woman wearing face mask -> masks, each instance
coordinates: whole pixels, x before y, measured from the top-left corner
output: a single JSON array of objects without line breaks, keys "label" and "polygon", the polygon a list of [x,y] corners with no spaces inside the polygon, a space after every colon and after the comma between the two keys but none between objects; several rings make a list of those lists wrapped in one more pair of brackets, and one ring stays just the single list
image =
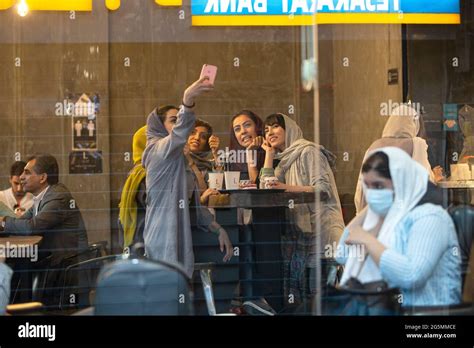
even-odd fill
[{"label": "woman wearing face mask", "polygon": [[[289,211],[294,228],[289,235],[283,237],[283,251],[285,266],[285,296],[292,294],[298,299],[314,294],[316,258],[316,232],[320,233],[322,250],[326,246],[338,241],[342,233],[344,226],[337,189],[331,167],[335,162],[335,156],[322,146],[303,139],[303,134],[299,126],[288,116],[281,114],[272,114],[265,121],[265,141],[262,147],[266,152],[264,167],[261,171],[261,187],[266,177],[278,177],[278,182],[272,184],[272,188],[284,189],[288,192],[311,192],[320,193],[323,200],[319,206],[308,204],[297,205]],[[274,169],[274,160],[279,162]],[[309,293],[302,292],[309,287]],[[316,226],[319,220],[320,228]]]},{"label": "woman wearing face mask", "polygon": [[196,121],[194,129],[189,137],[185,150],[185,154],[188,164],[196,179],[199,190],[201,194],[200,201],[202,205],[207,205],[210,196],[220,193],[216,190],[210,189],[207,184],[208,178],[208,172],[213,170],[216,165],[217,151],[219,147],[220,141],[219,137],[213,135],[213,129],[210,124],[202,120],[198,119]]},{"label": "woman wearing face mask", "polygon": [[256,185],[259,175],[259,171],[263,166],[265,154],[261,146],[263,142],[263,123],[259,116],[249,110],[242,110],[233,117],[231,122],[230,143],[229,149],[236,153],[242,153],[246,156],[236,156],[236,158],[245,158],[245,160],[237,163],[230,163],[230,171],[241,171],[241,180],[249,180]]},{"label": "woman wearing face mask", "polygon": [[[362,164],[367,158],[367,154],[376,149],[386,147],[397,147],[403,150],[424,167],[429,174],[431,182],[435,183],[444,179],[442,172],[442,168],[438,166],[432,169],[428,159],[428,146],[425,140],[420,136],[424,134],[423,127],[423,123],[419,114],[415,109],[408,105],[402,104],[391,111],[390,117],[387,122],[383,131],[382,138],[375,141],[366,152]],[[354,201],[358,214],[366,205],[362,191],[362,173],[360,173],[356,189]]]},{"label": "woman wearing face mask", "polygon": [[349,284],[352,277],[362,283],[369,283],[383,280],[391,287],[399,288],[404,296],[402,306],[434,306],[460,303],[461,289],[459,246],[454,225],[448,213],[440,206],[425,202],[428,184],[428,172],[401,149],[392,147],[386,147],[370,153],[362,168],[363,178],[363,189],[368,205],[346,228],[339,244],[338,250],[343,250],[343,254],[337,260],[346,265],[341,281],[342,286]]}]

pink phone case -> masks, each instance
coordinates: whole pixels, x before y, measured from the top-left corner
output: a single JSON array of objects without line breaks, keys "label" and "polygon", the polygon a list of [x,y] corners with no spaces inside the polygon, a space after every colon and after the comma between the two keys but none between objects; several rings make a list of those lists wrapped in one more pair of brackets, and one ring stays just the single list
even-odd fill
[{"label": "pink phone case", "polygon": [[200,78],[202,78],[206,76],[209,77],[209,84],[214,84],[215,82],[216,77],[217,73],[217,67],[212,65],[204,64],[202,69]]}]

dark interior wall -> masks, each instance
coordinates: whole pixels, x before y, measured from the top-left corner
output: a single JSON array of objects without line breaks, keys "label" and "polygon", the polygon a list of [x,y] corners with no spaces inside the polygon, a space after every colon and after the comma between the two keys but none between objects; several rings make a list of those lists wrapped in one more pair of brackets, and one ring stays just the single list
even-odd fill
[{"label": "dark interior wall", "polygon": [[[403,79],[401,75],[402,65],[401,25],[334,25],[329,35],[332,51],[332,72],[327,76],[332,76],[332,85],[324,89],[324,94],[332,104],[332,115],[329,107],[326,113],[321,107],[321,136],[322,144],[329,147],[338,157],[335,175],[340,195],[353,195],[364,155],[371,143],[381,137],[387,118],[382,112],[381,106],[385,104],[402,102],[402,93]],[[388,73],[389,69],[398,69],[400,78],[397,84],[388,84]],[[348,196],[348,202],[353,201]],[[329,120],[323,119],[330,116]]]},{"label": "dark interior wall", "polygon": [[[37,12],[22,19],[12,10],[0,11],[0,121],[0,145],[2,159],[0,163],[1,187],[7,187],[9,167],[17,159],[26,160],[29,155],[40,152],[52,153],[57,159],[60,166],[60,179],[71,191],[83,213],[91,242],[110,239],[110,232],[109,156],[109,133],[108,88],[109,72],[107,11],[98,8],[93,14],[77,13],[74,21],[69,17],[70,13],[50,12]],[[83,93],[98,92],[104,99],[98,119],[98,145],[104,154],[103,173],[98,175],[69,175],[69,154],[72,150],[72,123],[70,117],[56,115],[56,103],[62,103],[69,93]]]},{"label": "dark interior wall", "polygon": [[[462,149],[462,138],[458,132],[443,132],[443,104],[452,103],[457,104],[474,103],[474,60],[472,39],[474,34],[472,23],[464,20],[468,16],[465,12],[462,26],[419,26],[411,25],[407,27],[408,45],[409,95],[412,100],[420,103],[424,106],[426,113],[424,117],[429,148],[430,161],[432,166],[441,165],[449,174],[449,164],[454,163],[452,155],[455,152],[460,153]],[[458,64],[452,64],[455,58],[459,59]]]}]

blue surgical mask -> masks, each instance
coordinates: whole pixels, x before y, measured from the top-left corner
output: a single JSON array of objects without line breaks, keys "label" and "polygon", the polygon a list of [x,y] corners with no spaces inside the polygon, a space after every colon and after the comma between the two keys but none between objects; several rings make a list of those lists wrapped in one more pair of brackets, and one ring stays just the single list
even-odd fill
[{"label": "blue surgical mask", "polygon": [[387,189],[367,189],[365,192],[365,198],[371,210],[375,213],[380,216],[386,216],[388,212],[392,206],[394,201],[394,194],[393,190]]}]

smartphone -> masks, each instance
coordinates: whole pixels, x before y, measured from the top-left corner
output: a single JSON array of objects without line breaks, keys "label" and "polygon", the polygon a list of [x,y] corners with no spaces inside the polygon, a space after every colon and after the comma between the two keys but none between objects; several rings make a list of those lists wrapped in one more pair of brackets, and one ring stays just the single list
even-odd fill
[{"label": "smartphone", "polygon": [[209,82],[207,83],[214,85],[217,73],[217,67],[212,65],[204,64],[201,72],[200,78],[202,78],[206,76],[209,77]]}]

